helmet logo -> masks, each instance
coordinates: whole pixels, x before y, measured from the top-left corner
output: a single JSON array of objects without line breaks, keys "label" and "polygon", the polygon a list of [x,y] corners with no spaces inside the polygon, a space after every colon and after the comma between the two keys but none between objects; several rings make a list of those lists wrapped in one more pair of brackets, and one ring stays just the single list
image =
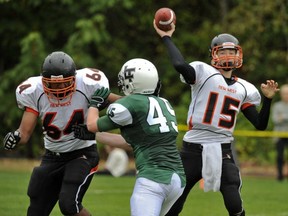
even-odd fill
[{"label": "helmet logo", "polygon": [[235,49],[235,44],[231,42],[224,42],[222,45],[222,49]]},{"label": "helmet logo", "polygon": [[134,79],[134,74],[132,73],[135,73],[135,68],[128,68],[128,66],[125,66],[124,71],[124,79],[129,79],[129,82],[132,82],[133,77]]}]

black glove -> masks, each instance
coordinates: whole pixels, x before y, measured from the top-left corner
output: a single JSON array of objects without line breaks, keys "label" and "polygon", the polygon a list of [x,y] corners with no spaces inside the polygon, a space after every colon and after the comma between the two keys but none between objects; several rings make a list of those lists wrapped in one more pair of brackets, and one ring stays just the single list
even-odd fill
[{"label": "black glove", "polygon": [[18,131],[13,131],[15,132],[11,132],[7,133],[3,141],[4,149],[6,150],[10,150],[14,149],[20,140],[21,139],[20,132]]},{"label": "black glove", "polygon": [[100,88],[102,89],[97,89],[92,96],[90,102],[90,106],[93,107],[98,108],[99,112],[100,111],[107,107],[109,103],[109,101],[107,99],[110,93],[111,93],[109,89],[104,87]]},{"label": "black glove", "polygon": [[73,124],[72,129],[74,132],[74,137],[82,140],[95,140],[96,136],[96,134],[92,132],[88,131],[87,126],[84,124],[80,124],[78,125],[74,125]]}]

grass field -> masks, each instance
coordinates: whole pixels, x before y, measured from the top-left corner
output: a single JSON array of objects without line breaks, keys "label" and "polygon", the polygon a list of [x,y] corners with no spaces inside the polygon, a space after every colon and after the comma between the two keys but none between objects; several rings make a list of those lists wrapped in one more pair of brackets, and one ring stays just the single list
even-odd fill
[{"label": "grass field", "polygon": [[[248,216],[288,216],[288,206],[287,202],[288,194],[288,181],[278,182],[273,178],[263,177],[243,176],[243,183],[242,196],[245,208]],[[125,177],[115,178],[107,176],[95,176],[84,200],[84,206],[89,209],[94,216],[129,216],[129,201],[133,188],[135,177]],[[9,167],[7,163],[0,160],[0,216],[25,216],[27,206],[29,201],[26,192],[32,168],[19,161]],[[220,193],[211,192],[205,193],[197,186],[191,191],[181,216],[203,216],[207,215],[218,216],[223,216],[227,215]],[[50,216],[60,216],[61,214],[57,205]]]}]

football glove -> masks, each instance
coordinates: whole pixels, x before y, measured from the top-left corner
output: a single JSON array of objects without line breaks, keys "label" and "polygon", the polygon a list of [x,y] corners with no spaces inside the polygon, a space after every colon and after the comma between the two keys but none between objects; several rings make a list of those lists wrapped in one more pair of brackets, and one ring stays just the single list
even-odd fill
[{"label": "football glove", "polygon": [[5,137],[4,138],[3,145],[4,143],[4,149],[6,150],[10,150],[14,149],[20,140],[21,139],[20,132],[18,131],[13,131],[15,132],[11,132],[7,133]]},{"label": "football glove", "polygon": [[98,108],[99,112],[100,111],[107,107],[109,103],[109,101],[107,99],[109,95],[112,92],[107,88],[103,87],[101,88],[96,90],[92,96],[90,102],[90,106],[93,107]]},{"label": "football glove", "polygon": [[78,125],[74,125],[73,124],[72,129],[74,133],[74,137],[82,140],[95,140],[96,136],[95,133],[88,131],[87,126],[84,124],[80,124]]}]

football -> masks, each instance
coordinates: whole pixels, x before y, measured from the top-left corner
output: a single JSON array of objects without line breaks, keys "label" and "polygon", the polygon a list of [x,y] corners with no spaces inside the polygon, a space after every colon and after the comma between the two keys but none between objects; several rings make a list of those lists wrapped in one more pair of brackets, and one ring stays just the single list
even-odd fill
[{"label": "football", "polygon": [[161,8],[157,10],[154,17],[156,25],[158,28],[164,31],[168,31],[172,29],[171,28],[170,24],[173,22],[175,25],[176,23],[176,16],[173,10],[169,8]]}]

